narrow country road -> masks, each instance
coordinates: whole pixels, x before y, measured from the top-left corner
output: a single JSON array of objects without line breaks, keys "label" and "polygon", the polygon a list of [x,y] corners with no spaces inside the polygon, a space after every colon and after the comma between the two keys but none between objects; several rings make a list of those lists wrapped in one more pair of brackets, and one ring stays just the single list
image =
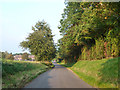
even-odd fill
[{"label": "narrow country road", "polygon": [[82,80],[72,72],[64,67],[60,65],[58,65],[58,64],[54,62],[55,68],[52,69],[40,75],[31,82],[27,84],[24,88],[91,88],[93,87],[89,85]]}]

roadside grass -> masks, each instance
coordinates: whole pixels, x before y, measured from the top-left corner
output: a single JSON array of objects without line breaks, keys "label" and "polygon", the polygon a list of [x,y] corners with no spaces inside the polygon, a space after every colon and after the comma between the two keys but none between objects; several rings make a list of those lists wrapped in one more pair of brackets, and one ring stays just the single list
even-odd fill
[{"label": "roadside grass", "polygon": [[120,74],[120,69],[118,72],[118,62],[119,64],[118,60],[120,60],[120,57],[111,59],[93,60],[91,61],[85,60],[87,61],[83,60],[76,62],[78,63],[72,64],[67,63],[69,64],[62,63],[58,63],[66,67],[71,69],[74,72],[83,80],[87,83],[96,88],[118,88],[119,84],[118,86],[118,81],[120,81],[118,77],[118,74]]},{"label": "roadside grass", "polygon": [[7,60],[3,60],[2,63],[2,88],[20,88],[24,87],[26,83],[30,82],[31,80],[35,78],[40,74],[48,70],[48,69],[54,67],[50,64],[47,64],[47,65],[42,62],[41,64],[41,62],[33,61],[21,61]]}]

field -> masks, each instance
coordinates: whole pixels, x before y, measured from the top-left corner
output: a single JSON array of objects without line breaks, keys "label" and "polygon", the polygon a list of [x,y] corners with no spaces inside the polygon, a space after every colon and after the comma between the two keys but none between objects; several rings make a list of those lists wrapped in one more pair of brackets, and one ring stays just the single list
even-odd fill
[{"label": "field", "polygon": [[21,61],[7,60],[3,60],[2,63],[2,88],[19,88],[23,87],[26,83],[30,82],[32,79],[36,77],[40,74],[46,71],[50,68],[52,67],[50,66],[54,67],[53,66],[52,64],[47,62],[45,63],[33,61]]},{"label": "field", "polygon": [[[119,82],[118,75],[118,59],[120,59],[120,57],[118,58],[109,59],[97,60],[90,61],[84,60],[83,62],[83,60],[76,62],[78,63],[68,64],[64,64],[64,62],[58,63],[66,67],[71,69],[74,72],[83,80],[87,83],[94,87],[103,88],[118,88],[118,80]],[[119,72],[120,74],[120,71]]]}]

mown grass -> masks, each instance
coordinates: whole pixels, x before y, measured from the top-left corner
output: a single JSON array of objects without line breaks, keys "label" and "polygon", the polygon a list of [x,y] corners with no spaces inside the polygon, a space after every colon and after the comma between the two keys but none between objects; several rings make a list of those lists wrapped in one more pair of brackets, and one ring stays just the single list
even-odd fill
[{"label": "mown grass", "polygon": [[25,86],[25,84],[29,82],[40,74],[46,71],[50,68],[52,67],[50,66],[54,67],[53,66],[52,64],[47,64],[46,66],[46,63],[33,61],[21,61],[7,60],[3,60],[2,63],[2,88],[21,88]]},{"label": "mown grass", "polygon": [[[94,87],[99,88],[118,88],[118,80],[119,82],[118,75],[118,60],[120,60],[120,57],[111,59],[95,60],[91,61],[85,60],[87,61],[81,61],[83,60],[76,62],[78,63],[73,64],[69,64],[59,63],[62,65],[69,68],[73,71],[83,80],[87,83]],[[119,72],[120,74],[120,69]]]}]

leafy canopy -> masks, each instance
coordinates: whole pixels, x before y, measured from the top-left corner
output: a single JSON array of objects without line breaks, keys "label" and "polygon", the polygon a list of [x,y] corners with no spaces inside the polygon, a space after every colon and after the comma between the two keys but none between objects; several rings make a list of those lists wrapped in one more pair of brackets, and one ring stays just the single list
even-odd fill
[{"label": "leafy canopy", "polygon": [[55,53],[56,51],[53,39],[53,34],[52,36],[51,30],[48,24],[44,21],[38,21],[34,27],[32,26],[33,33],[30,33],[28,37],[27,36],[26,41],[21,42],[20,45],[22,47],[25,49],[29,49],[29,50],[31,53],[32,54],[36,56],[36,60],[50,60],[55,57]]}]

